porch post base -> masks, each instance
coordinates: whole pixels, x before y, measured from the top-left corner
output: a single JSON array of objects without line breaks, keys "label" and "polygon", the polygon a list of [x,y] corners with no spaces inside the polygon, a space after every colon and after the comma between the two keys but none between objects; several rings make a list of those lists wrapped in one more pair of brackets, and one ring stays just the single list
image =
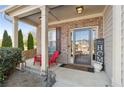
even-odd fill
[{"label": "porch post base", "polygon": [[54,72],[50,71],[49,71],[45,74],[41,74],[41,86],[44,87],[51,87],[55,84],[56,80],[56,78],[55,80],[56,74]]},{"label": "porch post base", "polygon": [[122,85],[120,83],[116,82],[112,82],[112,87],[122,87]]}]

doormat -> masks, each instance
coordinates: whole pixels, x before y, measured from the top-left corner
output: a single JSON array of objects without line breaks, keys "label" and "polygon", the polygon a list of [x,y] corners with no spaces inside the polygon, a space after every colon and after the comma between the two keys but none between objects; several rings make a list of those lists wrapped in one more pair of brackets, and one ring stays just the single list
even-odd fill
[{"label": "doormat", "polygon": [[62,67],[66,68],[79,70],[83,71],[94,72],[94,68],[91,66],[84,65],[80,64],[82,65],[77,64],[79,65],[73,64],[63,64],[59,66]]}]

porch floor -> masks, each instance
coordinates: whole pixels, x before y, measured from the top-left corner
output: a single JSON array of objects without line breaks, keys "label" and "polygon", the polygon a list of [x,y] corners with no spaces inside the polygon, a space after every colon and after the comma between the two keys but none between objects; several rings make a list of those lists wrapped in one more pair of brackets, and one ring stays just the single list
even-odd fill
[{"label": "porch floor", "polygon": [[78,87],[103,87],[107,86],[105,85],[110,86],[109,81],[105,73],[104,72],[98,73],[93,73],[82,71],[69,69],[63,68],[58,67],[57,71],[55,71],[55,72],[57,76],[56,78],[57,80],[56,84],[53,86],[58,87],[67,87],[65,86],[69,87],[73,86]]},{"label": "porch floor", "polygon": [[[56,74],[56,79],[57,81],[53,87],[101,87],[110,86],[110,83],[108,77],[107,77],[105,72],[104,71],[99,73],[93,73],[84,71],[76,70],[65,68],[59,67],[59,65],[55,66],[57,65],[54,65],[50,67],[50,70],[54,71]],[[29,59],[28,61],[27,59],[27,68],[29,69],[26,69],[31,71],[29,72],[33,72],[39,74],[40,74],[40,66],[38,62],[36,65],[33,65],[33,59]]]}]

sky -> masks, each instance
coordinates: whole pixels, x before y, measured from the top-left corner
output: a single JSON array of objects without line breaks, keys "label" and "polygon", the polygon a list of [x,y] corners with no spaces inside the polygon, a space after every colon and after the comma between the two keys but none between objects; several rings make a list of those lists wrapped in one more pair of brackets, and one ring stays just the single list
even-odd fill
[{"label": "sky", "polygon": [[[3,34],[4,30],[7,30],[8,34],[12,37],[12,23],[8,21],[4,18],[3,13],[0,12],[0,39],[2,39]],[[22,30],[24,37],[27,37],[29,32],[35,33],[36,29],[36,28],[23,22],[18,21],[20,22],[18,22],[19,26],[18,29],[22,29]],[[2,9],[8,6],[6,5],[0,5],[0,9]],[[13,20],[11,19],[13,18],[9,17],[10,20]]]}]

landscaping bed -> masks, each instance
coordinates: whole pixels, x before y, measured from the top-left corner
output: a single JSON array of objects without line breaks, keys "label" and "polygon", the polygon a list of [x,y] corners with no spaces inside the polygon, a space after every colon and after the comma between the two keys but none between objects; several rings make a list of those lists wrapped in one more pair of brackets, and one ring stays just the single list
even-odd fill
[{"label": "landscaping bed", "polygon": [[4,84],[4,87],[41,87],[41,76],[37,74],[28,72],[29,71],[24,71],[24,72],[16,70],[17,71],[13,71],[15,72],[9,77],[10,78],[6,80]]},{"label": "landscaping bed", "polygon": [[22,54],[21,56],[22,51],[18,48],[0,48],[0,86],[2,86],[2,85],[7,78],[11,75],[11,73],[15,71],[17,64],[19,64],[22,60],[21,61],[22,57]]}]

